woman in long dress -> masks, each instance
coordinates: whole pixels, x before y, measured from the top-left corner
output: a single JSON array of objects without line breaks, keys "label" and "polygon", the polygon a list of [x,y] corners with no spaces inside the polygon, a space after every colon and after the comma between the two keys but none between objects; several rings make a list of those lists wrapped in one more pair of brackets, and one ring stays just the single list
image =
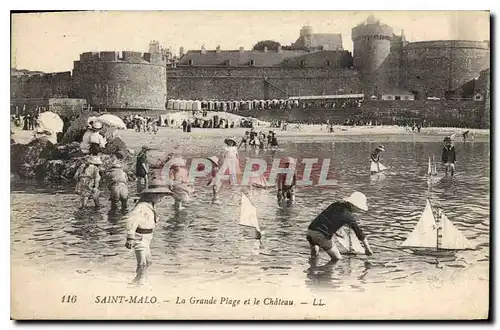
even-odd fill
[{"label": "woman in long dress", "polygon": [[226,145],[224,149],[224,153],[223,157],[224,159],[222,165],[222,174],[229,174],[230,178],[231,184],[235,184],[237,181],[237,179],[240,174],[238,149],[236,140],[232,138],[228,138],[224,141]]}]

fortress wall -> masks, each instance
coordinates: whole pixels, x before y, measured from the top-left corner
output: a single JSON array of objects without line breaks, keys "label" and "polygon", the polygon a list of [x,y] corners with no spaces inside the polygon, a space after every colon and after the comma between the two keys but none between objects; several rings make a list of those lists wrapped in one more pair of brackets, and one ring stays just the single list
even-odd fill
[{"label": "fortress wall", "polygon": [[[287,97],[286,92],[289,96],[312,95],[327,95],[345,93],[355,93],[360,92],[360,86],[358,76],[354,70],[346,69],[311,68],[258,68],[185,67],[168,70],[168,99],[241,99],[245,100],[262,99],[279,99]],[[270,83],[266,84],[265,79]]]}]

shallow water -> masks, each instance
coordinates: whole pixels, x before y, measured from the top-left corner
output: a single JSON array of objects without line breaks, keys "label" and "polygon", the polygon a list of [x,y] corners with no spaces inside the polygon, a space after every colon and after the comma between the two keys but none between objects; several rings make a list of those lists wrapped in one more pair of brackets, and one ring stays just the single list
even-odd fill
[{"label": "shallow water", "polygon": [[[252,239],[250,230],[237,224],[239,217],[240,190],[246,192],[247,188],[223,186],[220,205],[210,204],[211,192],[204,181],[197,182],[195,198],[182,213],[176,216],[172,210],[173,200],[167,199],[159,208],[160,221],[152,242],[153,264],[149,275],[159,277],[167,275],[203,283],[224,280],[246,283],[268,283],[278,285],[284,282],[313,289],[363,290],[371,283],[383,283],[389,287],[403,285],[408,282],[435,281],[453,277],[462,272],[474,272],[480,277],[488,279],[490,184],[489,144],[480,142],[457,144],[457,172],[454,180],[442,180],[429,188],[426,178],[428,156],[436,155],[439,160],[441,144],[433,142],[384,142],[387,151],[382,155],[382,162],[390,168],[385,176],[369,177],[369,154],[377,143],[358,142],[300,143],[285,142],[279,152],[242,152],[241,156],[264,157],[270,165],[272,158],[291,156],[298,158],[331,158],[329,178],[335,178],[337,185],[327,187],[298,187],[296,206],[278,209],[274,189],[252,191],[263,233],[262,242]],[[120,215],[108,215],[107,194],[100,210],[89,209],[78,212],[78,197],[72,193],[73,187],[54,187],[26,182],[12,184],[11,211],[11,243],[13,260],[42,268],[63,269],[89,276],[103,277],[111,274],[128,282],[135,272],[135,256],[125,248],[125,225]],[[311,266],[308,261],[309,248],[304,234],[310,221],[330,203],[349,195],[355,189],[367,195],[370,211],[360,216],[360,224],[367,234],[375,254],[369,258],[363,255],[348,257],[334,265],[329,263],[325,254],[321,255],[320,266]],[[477,246],[476,250],[458,252],[452,257],[442,258],[419,256],[398,247],[413,228],[425,206],[426,198],[441,205],[450,220]],[[186,158],[212,155],[203,152],[210,141],[206,139],[197,143],[189,143],[183,150]],[[318,172],[313,172],[313,182],[317,181]]]}]

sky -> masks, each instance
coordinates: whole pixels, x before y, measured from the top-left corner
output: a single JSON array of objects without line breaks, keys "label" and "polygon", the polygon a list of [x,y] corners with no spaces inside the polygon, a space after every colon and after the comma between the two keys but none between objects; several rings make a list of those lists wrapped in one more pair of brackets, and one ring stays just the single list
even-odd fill
[{"label": "sky", "polygon": [[200,49],[203,44],[207,50],[214,49],[219,45],[223,49],[237,49],[242,46],[249,51],[258,40],[274,40],[288,46],[298,38],[301,27],[307,24],[312,26],[315,33],[342,33],[343,48],[352,52],[351,29],[372,14],[383,23],[392,27],[395,34],[400,35],[402,28],[408,41],[444,40],[456,39],[469,40],[490,40],[489,12],[483,11],[371,11],[159,11],[88,11],[84,12],[13,14],[11,23],[12,33],[11,66],[15,68],[49,72],[72,71],[73,61],[78,60],[80,53],[91,51],[120,51],[127,50],[147,52],[150,40],[156,40],[165,47],[169,47],[177,54],[180,46],[187,50]]}]

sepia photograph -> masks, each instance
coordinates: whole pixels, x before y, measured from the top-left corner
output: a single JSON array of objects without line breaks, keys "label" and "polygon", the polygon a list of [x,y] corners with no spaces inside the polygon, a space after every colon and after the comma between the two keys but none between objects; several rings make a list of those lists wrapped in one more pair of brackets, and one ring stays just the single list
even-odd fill
[{"label": "sepia photograph", "polygon": [[491,159],[490,150],[491,74],[490,11],[282,11],[100,11],[10,12],[11,37],[10,68],[10,316],[14,320],[487,320],[490,316],[491,229],[490,224]]}]

